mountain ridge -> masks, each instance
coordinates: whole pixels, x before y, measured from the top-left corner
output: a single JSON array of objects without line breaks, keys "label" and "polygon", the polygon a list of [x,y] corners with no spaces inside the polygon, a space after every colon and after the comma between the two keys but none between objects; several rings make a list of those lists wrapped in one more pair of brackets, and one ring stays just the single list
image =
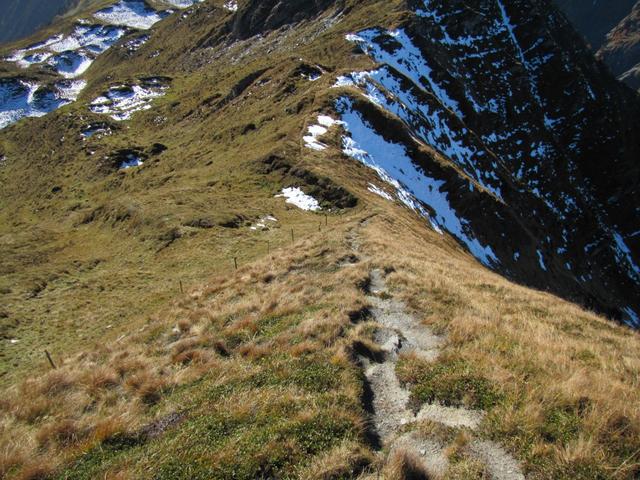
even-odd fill
[{"label": "mountain ridge", "polygon": [[[628,120],[638,109],[637,97],[602,68],[552,3],[480,1],[470,9],[467,2],[417,1],[313,2],[271,2],[206,0],[172,12],[140,2],[105,2],[5,53],[1,77],[32,92],[32,108],[3,104],[8,124],[0,131],[0,265],[2,394],[0,472],[10,478],[410,478],[441,473],[447,478],[634,478],[638,473],[638,333],[565,300],[606,312],[633,327],[637,301],[636,263],[637,125]],[[72,98],[55,95],[79,81]]]}]

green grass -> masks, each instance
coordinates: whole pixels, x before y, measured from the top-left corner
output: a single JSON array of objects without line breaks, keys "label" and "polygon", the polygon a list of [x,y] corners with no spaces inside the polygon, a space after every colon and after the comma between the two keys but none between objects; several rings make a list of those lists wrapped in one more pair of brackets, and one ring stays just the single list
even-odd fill
[{"label": "green grass", "polygon": [[361,433],[358,421],[359,406],[350,401],[341,402],[340,385],[337,379],[341,368],[328,366],[327,358],[320,357],[312,359],[288,359],[260,362],[256,374],[236,381],[210,386],[216,377],[207,377],[164,398],[164,402],[173,404],[186,403],[187,418],[158,438],[120,437],[110,438],[84,455],[59,474],[59,479],[90,479],[134,465],[135,478],[174,479],[251,479],[266,476],[293,478],[296,469],[307,464],[311,458],[346,440],[361,440]]},{"label": "green grass", "polygon": [[[200,65],[184,48],[225,20],[225,15],[207,16],[207,4],[185,22],[179,22],[177,15],[160,24],[154,38],[127,62],[116,47],[99,58],[88,73],[90,84],[78,102],[41,119],[27,119],[0,133],[0,148],[10,160],[0,171],[2,186],[0,209],[0,298],[3,305],[0,331],[0,382],[8,385],[35,367],[45,368],[44,349],[50,350],[57,359],[72,352],[91,348],[94,342],[127,334],[132,324],[143,325],[159,307],[179,295],[180,281],[188,289],[204,278],[231,269],[235,256],[241,266],[266,255],[267,250],[287,245],[292,227],[298,239],[317,231],[319,217],[284,206],[284,201],[273,197],[292,178],[262,174],[260,160],[278,147],[292,165],[300,165],[299,136],[312,103],[295,116],[284,111],[314,95],[305,79],[289,77],[300,62],[286,49],[271,54],[268,60],[258,50],[239,64],[228,60],[244,50],[240,45],[211,65]],[[149,112],[141,112],[125,124],[117,124],[112,136],[81,141],[79,130],[90,121],[106,121],[105,117],[91,114],[84,105],[110,84],[109,78],[129,80],[152,74],[173,77],[171,89]],[[158,142],[169,148],[136,171],[125,173],[105,170],[98,161],[115,150],[135,146],[146,148]],[[216,95],[226,96],[238,80],[266,66],[275,67],[263,75],[272,80],[268,86],[250,88],[245,96],[218,111],[206,106],[206,99]],[[270,232],[251,232],[247,226],[265,214],[274,214],[280,221]],[[301,49],[300,56],[317,57],[316,61],[330,64],[335,53],[316,47]],[[272,100],[291,81],[299,88],[273,106]],[[228,218],[244,218],[238,228],[225,228]],[[212,229],[189,226],[199,219],[210,221]],[[161,46],[162,56],[149,60],[148,54]],[[254,123],[258,129],[242,135],[243,127]],[[265,48],[278,39],[274,33]],[[170,32],[172,42],[162,40]]]},{"label": "green grass", "polygon": [[406,357],[400,359],[396,368],[397,375],[401,381],[410,385],[411,393],[410,401],[414,409],[418,410],[422,404],[437,402],[447,406],[463,406],[473,409],[487,410],[495,406],[501,400],[501,395],[494,385],[475,371],[470,364],[461,359],[451,358],[444,358],[432,363],[413,358]]}]

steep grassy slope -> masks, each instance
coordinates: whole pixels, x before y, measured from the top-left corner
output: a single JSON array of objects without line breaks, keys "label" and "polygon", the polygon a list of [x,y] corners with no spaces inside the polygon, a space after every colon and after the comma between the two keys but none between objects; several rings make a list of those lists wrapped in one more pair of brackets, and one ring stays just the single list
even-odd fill
[{"label": "steep grassy slope", "polygon": [[[378,359],[382,355],[367,299],[372,270],[383,270],[392,296],[403,300],[422,326],[442,335],[445,341],[435,364],[403,353],[396,373],[410,391],[413,408],[432,402],[478,410],[483,420],[476,431],[423,421],[404,426],[441,445],[450,468],[446,478],[486,478],[488,466],[475,458],[468,446],[476,439],[496,441],[518,459],[529,478],[633,478],[639,474],[639,335],[556,297],[511,283],[478,263],[453,237],[435,232],[424,218],[369,191],[372,184],[390,194],[376,173],[343,155],[340,128],[334,127],[322,138],[326,151],[306,149],[302,137],[321,113],[334,115],[336,75],[373,66],[344,36],[377,23],[393,27],[408,16],[404,2],[346,2],[324,11],[322,1],[299,14],[293,27],[286,9],[264,19],[253,9],[241,10],[240,21],[219,0],[167,18],[150,31],[151,39],[135,52],[120,46],[139,34],[132,31],[87,70],[88,85],[76,102],[41,118],[26,119],[0,132],[0,245],[3,396],[0,411],[0,473],[9,478],[185,478],[406,478],[416,466],[403,452],[378,448],[371,430],[368,389],[361,358]],[[163,77],[170,88],[146,110],[121,123],[89,111],[88,104],[114,84],[137,83],[148,76]],[[286,186],[299,186],[323,203],[322,213],[304,212],[275,197]],[[237,33],[266,24],[280,29],[247,39]],[[103,133],[84,139],[81,132],[91,123],[106,123]],[[141,168],[119,169],[131,152],[145,161]],[[279,220],[252,231],[267,214]],[[50,369],[43,351],[49,349],[58,368]],[[43,78],[48,74],[32,67],[27,73]],[[4,64],[5,74],[26,73]]]},{"label": "steep grassy slope", "polygon": [[386,269],[393,294],[404,299],[422,322],[444,335],[447,341],[435,365],[410,355],[402,357],[398,374],[411,385],[413,404],[436,400],[448,405],[482,406],[487,412],[479,432],[443,427],[425,420],[405,427],[449,447],[450,478],[481,478],[483,470],[464,447],[474,437],[496,439],[518,455],[529,478],[632,478],[637,474],[638,406],[638,336],[556,298],[511,284],[482,268],[454,246],[444,246],[440,238],[406,212],[364,192],[369,173],[358,167],[349,172],[367,206],[233,273],[211,278],[148,319],[129,324],[119,341],[96,346],[66,359],[60,369],[22,384],[4,400],[5,417],[4,468],[26,463],[22,478],[38,478],[62,467],[52,478],[254,478],[267,475],[282,478],[352,478],[381,471],[385,478],[405,478],[397,465],[372,451],[367,429],[366,390],[357,362],[358,355],[377,355],[373,337],[377,327],[368,319],[363,289],[372,268]]}]

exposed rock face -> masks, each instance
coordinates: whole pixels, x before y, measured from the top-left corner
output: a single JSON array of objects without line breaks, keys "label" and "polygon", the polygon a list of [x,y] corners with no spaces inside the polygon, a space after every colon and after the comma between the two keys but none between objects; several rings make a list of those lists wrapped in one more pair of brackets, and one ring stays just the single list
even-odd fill
[{"label": "exposed rock face", "polygon": [[503,0],[412,0],[407,3],[414,13],[397,29],[371,28],[348,37],[381,66],[369,72],[354,72],[339,79],[338,86],[346,88],[335,106],[345,122],[344,152],[377,169],[383,179],[398,183],[398,195],[428,216],[435,228],[450,232],[482,262],[525,283],[553,290],[632,323],[638,322],[640,270],[640,222],[638,218],[640,166],[640,132],[630,119],[640,118],[640,103],[634,94],[603,70],[567,21],[549,1]]},{"label": "exposed rock face", "polygon": [[338,3],[334,0],[252,0],[242,5],[234,20],[232,29],[234,38],[245,39],[262,32],[276,29],[284,25],[295,23],[316,15],[330,5]]}]

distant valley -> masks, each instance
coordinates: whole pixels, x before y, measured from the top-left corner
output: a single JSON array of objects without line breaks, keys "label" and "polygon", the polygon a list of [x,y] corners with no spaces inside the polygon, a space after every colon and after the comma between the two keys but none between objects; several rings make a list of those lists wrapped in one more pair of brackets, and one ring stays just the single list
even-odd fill
[{"label": "distant valley", "polygon": [[585,38],[599,59],[605,63],[616,77],[634,89],[640,89],[640,2],[634,0],[601,1],[587,2],[576,0],[555,0],[576,28]]},{"label": "distant valley", "polygon": [[0,17],[0,43],[10,42],[23,38],[28,37],[40,28],[48,24],[58,15],[63,13],[79,2],[75,0],[3,0],[3,11]]}]

